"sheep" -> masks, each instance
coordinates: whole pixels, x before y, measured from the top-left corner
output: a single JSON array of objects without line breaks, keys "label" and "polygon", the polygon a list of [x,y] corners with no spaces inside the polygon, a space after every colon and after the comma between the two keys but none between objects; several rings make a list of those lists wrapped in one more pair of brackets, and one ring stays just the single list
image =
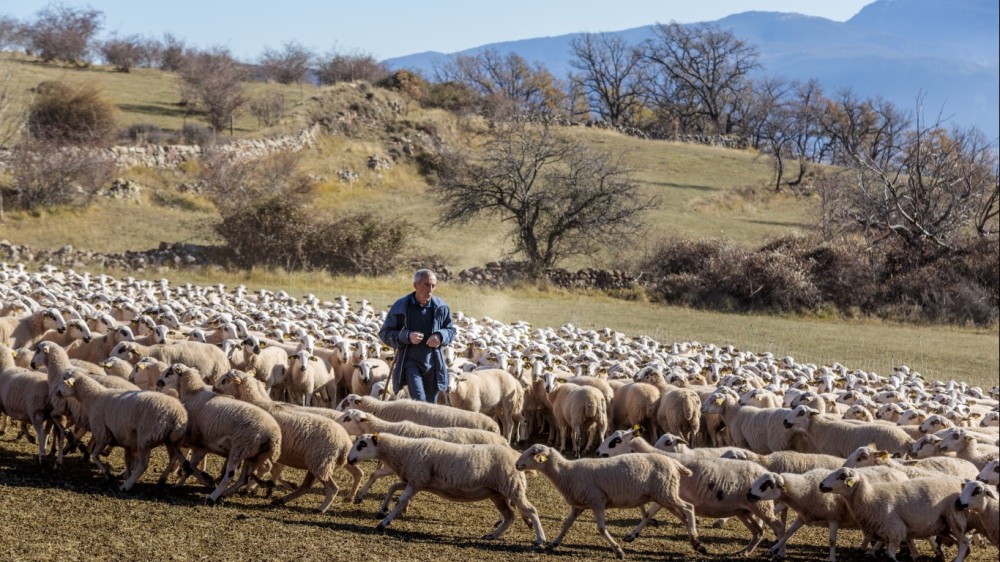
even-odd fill
[{"label": "sheep", "polygon": [[946,455],[938,450],[938,446],[943,439],[936,435],[931,434],[923,436],[916,440],[911,446],[908,455],[915,459],[922,459],[931,457],[937,455]]},{"label": "sheep", "polygon": [[850,468],[870,466],[888,466],[906,473],[912,477],[929,477],[939,473],[954,477],[966,479],[973,479],[977,477],[980,469],[968,461],[957,458],[940,456],[916,460],[902,461],[892,458],[888,451],[883,451],[871,446],[864,446],[857,449],[845,459],[843,466]]},{"label": "sheep", "polygon": [[449,377],[447,396],[450,406],[491,416],[499,422],[501,433],[510,442],[516,435],[517,426],[523,421],[522,409],[524,402],[524,389],[521,383],[507,371],[499,369],[481,369],[468,373],[464,373]]},{"label": "sheep", "polygon": [[[746,453],[753,453],[746,450],[733,447],[706,447],[690,448],[688,441],[680,437],[670,433],[663,433],[653,445],[657,449],[666,452],[705,457],[721,457],[726,454],[731,452]],[[597,452],[599,456],[606,452],[599,448]],[[735,456],[733,458],[740,458]]]},{"label": "sheep", "polygon": [[[515,469],[516,452],[506,445],[472,444],[454,444],[430,438],[412,439],[390,434],[364,434],[356,440],[348,457],[348,462],[353,465],[362,460],[376,458],[396,473],[403,482],[390,488],[381,512],[386,516],[375,528],[382,532],[400,512],[406,508],[411,498],[420,491],[426,490],[453,501],[468,501],[491,500],[502,516],[491,534],[484,535],[484,539],[496,539],[503,535],[512,522],[514,514],[510,504],[516,507],[521,516],[530,522],[535,532],[535,547],[545,544],[545,536],[536,510],[527,498],[527,479]],[[392,495],[400,486],[403,490],[393,510],[385,513]]]},{"label": "sheep", "polygon": [[12,348],[30,347],[39,341],[48,330],[56,330],[60,335],[66,331],[66,323],[58,309],[54,308],[44,308],[23,317],[5,316],[0,316],[0,344],[8,345]]},{"label": "sheep", "polygon": [[[371,395],[373,385],[379,382],[388,381],[390,372],[389,365],[381,359],[369,358],[360,362],[355,366],[352,374],[351,387],[351,393],[361,395]],[[332,385],[332,390],[336,391],[336,385]],[[335,394],[330,400],[335,400]]]},{"label": "sheep", "polygon": [[[148,467],[151,450],[162,443],[167,449],[171,460],[160,479],[165,479],[172,462],[183,462],[180,446],[186,438],[188,415],[183,405],[176,398],[149,391],[127,391],[108,389],[88,377],[77,374],[65,374],[57,386],[56,395],[61,398],[75,397],[87,413],[93,437],[92,447],[95,452],[102,451],[106,445],[118,445],[125,449],[126,467],[125,480],[120,487],[120,491],[129,492]],[[91,459],[105,477],[110,477],[110,472],[100,458],[101,454],[92,454]]]},{"label": "sheep", "polygon": [[1000,547],[1000,504],[996,490],[979,481],[967,481],[964,486],[956,503],[956,507],[960,510],[970,512],[969,522],[971,526],[984,535],[995,546]]},{"label": "sheep", "polygon": [[57,330],[49,330],[42,335],[38,341],[51,341],[65,348],[78,340],[88,344],[92,339],[92,334],[90,329],[82,319],[72,319],[66,322],[66,328],[62,333]]},{"label": "sheep", "polygon": [[760,409],[749,406],[739,407],[734,396],[727,393],[716,393],[703,405],[703,413],[720,415],[727,429],[732,446],[749,449],[760,454],[765,454],[781,450],[791,449],[805,452],[809,450],[804,437],[782,430],[782,422],[790,410],[786,409]]},{"label": "sheep", "polygon": [[364,397],[352,394],[341,401],[337,409],[341,411],[351,408],[357,409],[371,413],[384,420],[391,421],[400,421],[407,420],[424,425],[436,427],[463,427],[486,430],[500,433],[499,425],[492,419],[480,413],[470,412],[452,407],[410,400],[400,400],[389,402],[384,402],[371,397]]},{"label": "sheep", "polygon": [[815,410],[804,406],[798,406],[784,417],[784,426],[792,432],[805,435],[819,452],[845,458],[859,447],[872,443],[881,449],[887,450],[892,454],[904,455],[908,452],[913,440],[899,427],[886,424],[857,424],[842,420],[827,418]]},{"label": "sheep", "polygon": [[700,430],[702,403],[697,393],[687,388],[681,388],[663,392],[659,400],[656,416],[660,429],[664,432],[677,434],[686,439],[688,443],[693,443],[695,437]]},{"label": "sheep", "polygon": [[129,376],[128,380],[143,390],[154,390],[161,373],[170,365],[153,357],[142,357],[133,367],[133,371]]},{"label": "sheep", "polygon": [[541,444],[535,444],[524,451],[516,461],[517,471],[536,470],[543,473],[559,491],[571,509],[559,533],[546,547],[551,551],[559,545],[575,520],[586,508],[593,512],[599,532],[609,544],[618,558],[624,558],[624,551],[605,529],[605,512],[606,508],[626,508],[637,507],[651,501],[656,503],[648,514],[626,538],[627,543],[634,540],[645,525],[663,507],[678,517],[686,527],[692,548],[701,553],[706,553],[698,537],[693,506],[681,498],[680,485],[681,477],[691,477],[692,471],[672,459],[659,455],[628,455],[612,458],[567,460],[556,450]]},{"label": "sheep", "polygon": [[145,346],[132,342],[122,342],[115,345],[109,355],[119,357],[134,363],[143,357],[151,357],[168,364],[179,363],[187,366],[199,372],[209,384],[230,369],[228,358],[222,349],[214,345],[197,342],[184,341],[174,343]]},{"label": "sheep", "polygon": [[275,504],[283,505],[307,492],[314,481],[318,480],[325,487],[326,495],[317,512],[325,513],[337,494],[338,487],[334,479],[334,471],[341,466],[354,478],[350,492],[345,498],[346,502],[355,495],[363,474],[357,467],[347,464],[347,455],[353,443],[344,427],[330,419],[299,411],[288,405],[274,402],[249,374],[238,370],[231,370],[218,379],[213,389],[259,407],[275,418],[281,430],[281,453],[277,461],[277,470],[272,469],[272,475],[279,473],[281,465],[305,470],[307,474],[300,486],[289,494],[274,500]]},{"label": "sheep", "polygon": [[957,429],[950,432],[949,436],[944,438],[938,446],[938,449],[943,452],[951,452],[956,454],[957,458],[966,460],[974,464],[978,469],[982,469],[992,460],[997,459],[998,455],[998,450],[992,447],[980,449],[978,446],[978,439],[975,434],[964,429]]},{"label": "sheep", "polygon": [[[342,424],[351,436],[357,436],[367,433],[379,434],[386,433],[412,438],[434,438],[452,443],[471,444],[508,444],[507,440],[498,433],[476,429],[453,427],[433,427],[420,425],[409,421],[389,422],[378,418],[372,414],[354,409],[348,409],[343,413]],[[391,470],[380,468],[372,473],[355,495],[355,503],[359,503],[370,488],[379,478],[392,474]]]},{"label": "sheep", "polygon": [[36,431],[38,446],[38,464],[43,464],[45,455],[46,435],[44,425],[52,408],[49,398],[49,384],[46,374],[15,366],[12,350],[0,342],[0,413],[6,414],[11,420],[31,424]]},{"label": "sheep", "polygon": [[273,346],[256,336],[250,335],[241,342],[244,357],[243,370],[248,372],[253,371],[255,377],[266,384],[276,380],[282,380],[288,367],[289,355],[281,346]]},{"label": "sheep", "polygon": [[[558,384],[552,379],[552,373],[546,373],[547,387],[551,389],[546,397],[552,409],[553,421],[559,433],[560,451],[565,450],[565,441],[567,429],[572,429],[571,435],[573,450],[578,458],[581,453],[581,445],[583,450],[589,450],[593,443],[596,434],[598,444],[602,441],[607,430],[607,406],[604,396],[597,388],[566,383]],[[582,446],[582,432],[586,427],[588,439],[585,446]]]},{"label": "sheep", "polygon": [[[176,484],[180,486],[208,451],[227,458],[222,479],[205,500],[213,504],[245,485],[250,477],[267,462],[276,463],[281,455],[281,430],[274,418],[259,407],[214,393],[197,370],[179,363],[174,363],[161,374],[157,384],[158,389],[170,388],[177,391],[180,400],[188,412],[188,444],[195,448],[189,464],[185,464],[185,476]],[[244,468],[234,486],[228,487],[242,463]],[[210,487],[213,479],[198,471],[198,476]]]},{"label": "sheep", "polygon": [[861,405],[856,404],[849,407],[843,414],[842,419],[849,420],[853,420],[867,422],[872,422],[876,421],[873,413],[867,408]]},{"label": "sheep", "polygon": [[[956,561],[964,560],[969,548],[969,540],[965,533],[966,517],[956,506],[959,495],[952,481],[935,478],[910,479],[903,482],[873,482],[858,469],[840,468],[826,476],[821,482],[819,487],[821,492],[839,494],[843,496],[853,517],[863,532],[885,543],[889,558],[896,561],[896,553],[901,543],[907,542],[911,557],[916,557],[918,552],[914,542],[916,538],[935,537],[949,530],[959,545]],[[936,555],[943,560],[939,544],[935,544]]]},{"label": "sheep", "polygon": [[844,459],[832,455],[809,453],[804,453],[793,451],[778,451],[765,455],[760,455],[740,451],[725,454],[722,458],[727,458],[752,461],[759,464],[769,471],[781,474],[788,473],[801,474],[817,468],[832,470],[843,466]]},{"label": "sheep", "polygon": [[683,500],[692,503],[697,515],[718,518],[736,517],[751,531],[751,539],[739,555],[746,555],[753,551],[763,538],[763,531],[756,518],[764,521],[772,530],[777,538],[784,534],[782,522],[775,518],[772,503],[754,503],[746,500],[745,491],[755,479],[766,471],[758,464],[747,461],[692,456],[665,452],[654,448],[634,430],[618,430],[609,435],[599,449],[601,455],[612,456],[630,453],[653,453],[674,459],[693,472],[691,476],[682,476],[680,494]]},{"label": "sheep", "polygon": [[88,342],[78,341],[66,347],[69,358],[84,360],[97,364],[102,362],[111,355],[116,345],[122,342],[128,342],[134,340],[131,330],[126,326],[116,326],[107,332],[93,338]]},{"label": "sheep", "polygon": [[661,391],[655,386],[647,383],[633,382],[624,385],[616,390],[609,410],[611,414],[608,421],[611,427],[631,427],[639,424],[647,433],[655,438],[658,434],[656,423],[656,416]]},{"label": "sheep", "polygon": [[288,394],[289,402],[301,405],[311,406],[314,393],[320,388],[332,382],[333,377],[325,363],[316,356],[305,350],[301,350],[290,356],[284,379],[271,379],[272,387],[284,388]]},{"label": "sheep", "polygon": [[997,486],[1000,485],[1000,460],[994,459],[985,465],[980,472],[977,477],[978,480]]}]

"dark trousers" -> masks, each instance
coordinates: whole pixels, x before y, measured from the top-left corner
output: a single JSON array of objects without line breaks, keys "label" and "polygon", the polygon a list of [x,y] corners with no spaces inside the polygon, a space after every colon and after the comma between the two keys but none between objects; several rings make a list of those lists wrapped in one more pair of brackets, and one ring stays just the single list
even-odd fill
[{"label": "dark trousers", "polygon": [[415,362],[407,361],[403,367],[403,376],[411,399],[426,402],[435,403],[438,391],[438,387],[435,374],[435,369],[426,367]]}]

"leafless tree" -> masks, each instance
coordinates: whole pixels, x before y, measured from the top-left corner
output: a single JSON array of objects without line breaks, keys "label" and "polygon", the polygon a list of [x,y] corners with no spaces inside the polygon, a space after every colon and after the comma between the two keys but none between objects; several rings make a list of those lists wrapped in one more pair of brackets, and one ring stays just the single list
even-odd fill
[{"label": "leafless tree", "polygon": [[12,199],[18,208],[29,210],[44,206],[67,205],[86,205],[101,187],[111,181],[115,170],[114,163],[102,153],[84,148],[72,147],[26,138],[12,150],[8,165],[13,195]]},{"label": "leafless tree", "polygon": [[839,90],[833,99],[826,100],[824,109],[819,112],[819,124],[825,134],[831,141],[834,149],[831,155],[832,163],[842,165],[851,165],[859,155],[880,167],[886,167],[899,151],[905,135],[912,123],[911,117],[892,103],[879,97],[862,100],[851,88]]},{"label": "leafless tree", "polygon": [[315,64],[316,75],[320,84],[329,85],[343,82],[367,81],[371,84],[388,77],[390,73],[388,67],[377,60],[372,54],[359,51],[348,53],[344,53],[333,50]]},{"label": "leafless tree", "polygon": [[170,33],[166,33],[158,49],[159,55],[157,66],[162,70],[170,72],[180,72],[184,66],[187,57],[189,53],[183,40],[176,37]]},{"label": "leafless tree", "polygon": [[619,158],[598,151],[574,139],[558,134],[553,128],[519,123],[497,124],[485,146],[474,156],[452,156],[442,171],[433,192],[442,208],[439,224],[444,226],[464,224],[481,215],[492,216],[510,224],[515,251],[526,259],[533,274],[537,276],[567,257],[590,253],[631,239],[643,229],[642,213],[657,204],[656,199],[643,196]]},{"label": "leafless tree", "polygon": [[258,62],[259,68],[265,79],[274,81],[281,84],[291,84],[307,82],[312,61],[314,57],[313,53],[297,42],[292,41],[284,44],[280,50],[276,50],[269,47],[265,49]]},{"label": "leafless tree", "polygon": [[743,84],[751,72],[759,67],[756,48],[735,37],[732,32],[711,24],[683,25],[673,22],[667,24],[656,24],[653,37],[646,41],[644,56],[653,66],[652,72],[662,75],[654,83],[661,85],[651,90],[660,105],[669,106],[685,121],[703,122],[702,129],[720,133],[731,132],[735,124],[730,120],[735,99],[743,90]]},{"label": "leafless tree", "polygon": [[493,115],[505,115],[513,113],[553,114],[561,106],[565,97],[564,89],[551,73],[539,63],[530,64],[521,56],[513,52],[503,54],[493,49],[487,49],[475,55],[459,55],[435,69],[437,82],[455,82],[468,86],[486,101],[485,111]]},{"label": "leafless tree", "polygon": [[766,77],[753,82],[751,94],[747,95],[746,99],[752,100],[745,108],[742,117],[743,126],[741,130],[752,137],[761,151],[771,156],[774,164],[775,178],[774,191],[780,191],[785,170],[786,159],[791,156],[794,136],[794,118],[788,98],[794,86],[782,77]]},{"label": "leafless tree", "polygon": [[6,51],[25,46],[25,27],[23,23],[15,17],[8,14],[0,14],[0,51]]},{"label": "leafless tree", "polygon": [[28,27],[28,40],[31,51],[45,61],[61,60],[72,63],[87,63],[93,39],[101,28],[104,16],[102,12],[89,8],[77,8],[61,4],[50,4],[35,14],[35,19]]},{"label": "leafless tree", "polygon": [[249,73],[246,68],[232,57],[227,49],[217,47],[211,50],[188,54],[181,72],[182,88],[187,99],[195,100],[199,108],[203,111],[213,130],[218,133],[228,126],[235,113],[247,100],[244,82]]},{"label": "leafless tree", "polygon": [[574,57],[569,64],[580,72],[573,76],[572,83],[582,88],[592,109],[602,120],[615,124],[634,124],[636,116],[645,105],[644,95],[646,75],[641,50],[629,45],[620,36],[607,33],[585,33],[573,39],[571,46]]},{"label": "leafless tree", "polygon": [[148,42],[139,35],[133,35],[122,37],[113,37],[98,44],[98,49],[105,61],[120,72],[129,72],[132,68],[140,65],[147,57]]},{"label": "leafless tree", "polygon": [[808,163],[820,163],[828,156],[831,149],[831,141],[823,134],[820,122],[823,101],[824,99],[821,87],[815,79],[811,79],[804,83],[794,83],[794,90],[789,100],[790,112],[792,120],[792,142],[791,147],[793,156],[798,159],[799,169],[797,177],[789,182],[789,186],[799,186],[807,172]]}]

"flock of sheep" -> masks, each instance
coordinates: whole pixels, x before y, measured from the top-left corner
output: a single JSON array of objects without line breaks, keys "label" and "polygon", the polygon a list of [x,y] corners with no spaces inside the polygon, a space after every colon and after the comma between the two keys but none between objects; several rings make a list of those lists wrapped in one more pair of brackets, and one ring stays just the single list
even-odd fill
[{"label": "flock of sheep", "polygon": [[[38,462],[62,464],[64,454],[77,450],[110,478],[106,455],[114,446],[125,449],[122,491],[130,490],[148,469],[151,450],[162,445],[170,457],[158,480],[181,485],[192,475],[212,490],[206,500],[214,503],[243,488],[293,488],[275,503],[291,502],[321,483],[326,494],[317,510],[327,512],[339,490],[334,476],[343,469],[352,481],[345,498],[360,501],[379,477],[395,477],[380,508],[380,531],[406,510],[414,494],[425,490],[454,501],[491,500],[500,516],[488,538],[503,536],[517,515],[534,530],[536,547],[557,548],[578,515],[591,509],[600,533],[619,558],[625,552],[605,528],[607,508],[639,508],[642,520],[624,539],[634,541],[662,508],[682,522],[694,550],[704,553],[695,518],[738,519],[750,536],[740,555],[752,553],[770,531],[775,541],[767,554],[783,558],[786,544],[803,524],[829,527],[829,560],[835,560],[838,528],[860,528],[869,552],[883,548],[894,561],[901,545],[917,555],[916,539],[927,539],[940,558],[943,546],[957,545],[956,561],[966,558],[972,544],[998,546],[998,393],[955,382],[930,381],[902,366],[885,376],[835,364],[821,366],[695,342],[663,345],[647,337],[629,338],[610,329],[538,328],[455,314],[459,337],[446,351],[452,381],[435,405],[394,396],[386,383],[392,358],[376,336],[384,316],[363,300],[355,307],[343,296],[332,302],[278,292],[184,285],[97,276],[46,266],[35,272],[3,263],[0,267],[0,416],[20,429],[16,439],[38,440]],[[528,501],[526,472],[540,472],[559,491],[570,510],[558,535],[548,543],[535,507]],[[221,475],[207,474],[204,461],[209,452],[226,459]],[[307,477],[297,486],[281,477],[285,467],[304,470]],[[379,462],[367,481],[357,463],[369,459]]]}]

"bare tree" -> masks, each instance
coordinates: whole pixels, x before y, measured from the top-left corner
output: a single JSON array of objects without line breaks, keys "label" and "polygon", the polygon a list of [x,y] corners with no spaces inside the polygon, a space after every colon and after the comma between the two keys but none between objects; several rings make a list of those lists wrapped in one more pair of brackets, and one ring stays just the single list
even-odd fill
[{"label": "bare tree", "polygon": [[98,49],[105,61],[114,67],[117,71],[126,73],[147,59],[147,41],[137,34],[124,37],[113,37],[99,44]]},{"label": "bare tree", "polygon": [[828,155],[831,149],[831,142],[823,133],[820,124],[822,106],[824,98],[821,87],[815,79],[811,79],[804,83],[794,83],[794,90],[789,101],[789,106],[792,122],[792,142],[791,147],[793,156],[798,159],[799,169],[797,177],[789,182],[789,186],[799,186],[807,172],[808,163],[817,163],[823,161]]},{"label": "bare tree", "polygon": [[583,89],[593,111],[603,120],[615,124],[634,124],[636,116],[645,106],[644,94],[646,78],[641,51],[627,44],[620,36],[607,33],[595,34],[585,33],[573,39],[571,46],[574,57],[569,64],[580,72],[572,77],[572,83]]},{"label": "bare tree", "polygon": [[533,275],[537,276],[567,257],[585,254],[629,240],[642,230],[641,214],[656,205],[657,200],[643,196],[620,159],[598,151],[573,139],[558,134],[551,127],[512,123],[498,124],[485,146],[474,158],[453,156],[441,172],[440,181],[432,190],[443,209],[438,223],[445,226],[466,223],[481,215],[493,216],[510,223],[515,251],[526,259]]},{"label": "bare tree", "polygon": [[189,53],[185,45],[184,41],[176,37],[169,33],[166,33],[160,45],[158,63],[158,67],[162,70],[170,72],[180,72],[184,66],[187,57]]},{"label": "bare tree", "polygon": [[644,52],[646,59],[652,63],[655,72],[663,73],[659,83],[660,103],[672,106],[682,119],[689,120],[695,118],[704,122],[703,127],[719,133],[730,133],[734,126],[730,118],[735,99],[743,90],[743,83],[751,72],[759,67],[756,48],[735,37],[732,32],[711,24],[682,25],[672,22],[668,24],[658,24],[654,29],[654,37],[646,41]]},{"label": "bare tree", "polygon": [[343,53],[336,51],[332,51],[316,63],[315,70],[319,84],[330,85],[342,82],[366,81],[373,84],[389,76],[390,72],[387,66],[378,61],[372,54],[359,51],[348,53]]},{"label": "bare tree", "polygon": [[780,77],[766,77],[754,82],[751,94],[745,98],[753,101],[745,107],[742,132],[750,134],[756,141],[758,148],[763,152],[771,155],[774,164],[775,178],[774,188],[776,192],[780,192],[785,169],[786,159],[791,156],[794,134],[794,120],[791,107],[787,98],[794,85]]},{"label": "bare tree", "polygon": [[218,133],[228,126],[237,110],[246,103],[245,87],[243,82],[249,74],[246,68],[232,57],[227,49],[217,47],[212,50],[194,53],[187,56],[181,72],[182,90],[186,92],[185,97],[196,101],[199,108],[203,111],[213,130]]},{"label": "bare tree", "polygon": [[910,116],[890,102],[879,97],[861,100],[851,88],[839,90],[834,99],[826,100],[824,109],[819,112],[819,124],[825,134],[833,144],[832,163],[842,165],[851,165],[860,156],[880,167],[886,167],[899,151],[901,143],[912,122]]},{"label": "bare tree", "polygon": [[274,81],[281,84],[291,84],[307,82],[312,61],[314,57],[313,53],[297,42],[292,41],[284,44],[280,50],[266,48],[260,58],[258,64],[261,72],[265,79]]},{"label": "bare tree", "polygon": [[25,42],[25,26],[16,18],[8,14],[0,14],[0,51],[5,51],[12,50],[17,47],[23,47]]},{"label": "bare tree", "polygon": [[36,18],[28,27],[28,41],[32,52],[47,62],[57,60],[73,63],[87,63],[93,39],[101,28],[104,16],[102,12],[88,8],[77,8],[61,4],[51,4],[36,13]]},{"label": "bare tree", "polygon": [[504,55],[491,48],[474,55],[458,55],[435,70],[437,82],[455,82],[468,86],[485,100],[487,112],[494,115],[517,113],[551,114],[563,105],[565,91],[551,73],[540,63],[530,64],[518,54],[511,52]]}]

